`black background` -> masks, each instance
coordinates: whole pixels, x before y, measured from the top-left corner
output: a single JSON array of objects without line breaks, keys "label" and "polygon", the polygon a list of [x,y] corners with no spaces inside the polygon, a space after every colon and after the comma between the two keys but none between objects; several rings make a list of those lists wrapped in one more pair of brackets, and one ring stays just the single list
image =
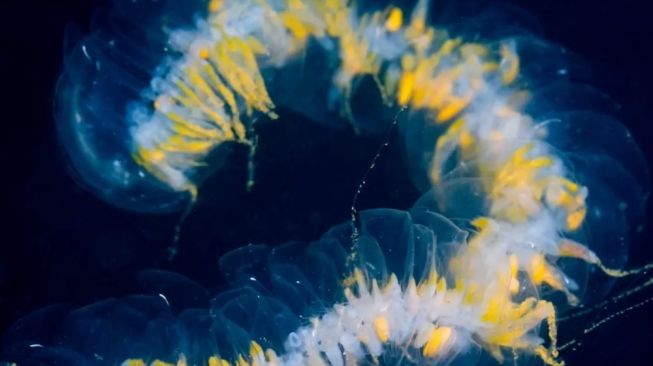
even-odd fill
[{"label": "black background", "polygon": [[[133,274],[144,268],[163,268],[179,272],[208,287],[218,287],[222,281],[217,270],[217,260],[226,250],[250,242],[278,243],[294,239],[310,240],[332,225],[348,218],[352,194],[380,141],[326,128],[289,115],[276,125],[260,126],[262,141],[257,164],[257,186],[250,194],[244,189],[246,152],[238,150],[221,172],[206,184],[214,188],[205,194],[183,229],[180,255],[170,263],[165,251],[178,215],[138,215],[111,207],[79,187],[70,177],[57,144],[52,111],[53,87],[61,66],[64,27],[72,22],[84,27],[99,1],[5,1],[0,2],[0,86],[2,165],[3,229],[0,233],[0,329],[38,307],[57,302],[82,304],[138,291]],[[645,1],[513,1],[538,18],[545,38],[560,43],[582,56],[592,68],[594,83],[621,105],[620,116],[642,147],[648,161],[653,161],[651,107],[653,103],[653,72],[652,66],[653,27]],[[565,329],[581,339],[582,347],[562,354],[572,364],[613,364],[620,362],[646,364],[653,356],[653,303],[619,317],[589,335],[582,336],[582,327],[631,303],[625,303],[588,317]],[[392,145],[371,175],[359,206],[408,208],[417,196],[404,174],[397,171],[401,157]],[[632,265],[653,260],[648,237],[653,231],[650,227],[632,245]]]}]

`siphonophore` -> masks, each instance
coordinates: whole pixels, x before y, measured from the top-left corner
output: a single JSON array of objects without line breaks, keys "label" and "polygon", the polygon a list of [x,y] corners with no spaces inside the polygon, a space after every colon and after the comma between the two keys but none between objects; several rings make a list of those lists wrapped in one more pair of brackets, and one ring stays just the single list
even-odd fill
[{"label": "siphonophore", "polygon": [[[19,321],[5,336],[3,359],[7,364],[124,365],[292,365],[540,363],[562,365],[557,344],[557,314],[593,300],[586,292],[590,281],[599,276],[622,277],[642,270],[620,270],[626,262],[629,237],[642,224],[648,185],[648,168],[632,136],[611,114],[609,98],[575,79],[576,62],[565,49],[536,37],[525,24],[504,20],[499,10],[443,24],[428,1],[384,6],[340,0],[119,1],[95,18],[92,32],[72,46],[57,88],[57,120],[61,141],[76,178],[95,195],[119,207],[149,213],[179,210],[202,199],[202,182],[220,172],[234,146],[245,145],[251,154],[250,185],[255,183],[257,137],[254,124],[279,124],[278,109],[284,108],[330,128],[351,128],[361,135],[382,135],[394,129],[405,160],[404,169],[424,195],[408,210],[384,208],[353,212],[353,221],[334,226],[315,242],[243,246],[220,259],[220,269],[231,285],[215,295],[181,276],[151,269],[140,274],[144,283],[167,283],[154,294],[110,299],[75,310],[54,305]],[[210,299],[209,308],[183,307],[189,299]]]}]

